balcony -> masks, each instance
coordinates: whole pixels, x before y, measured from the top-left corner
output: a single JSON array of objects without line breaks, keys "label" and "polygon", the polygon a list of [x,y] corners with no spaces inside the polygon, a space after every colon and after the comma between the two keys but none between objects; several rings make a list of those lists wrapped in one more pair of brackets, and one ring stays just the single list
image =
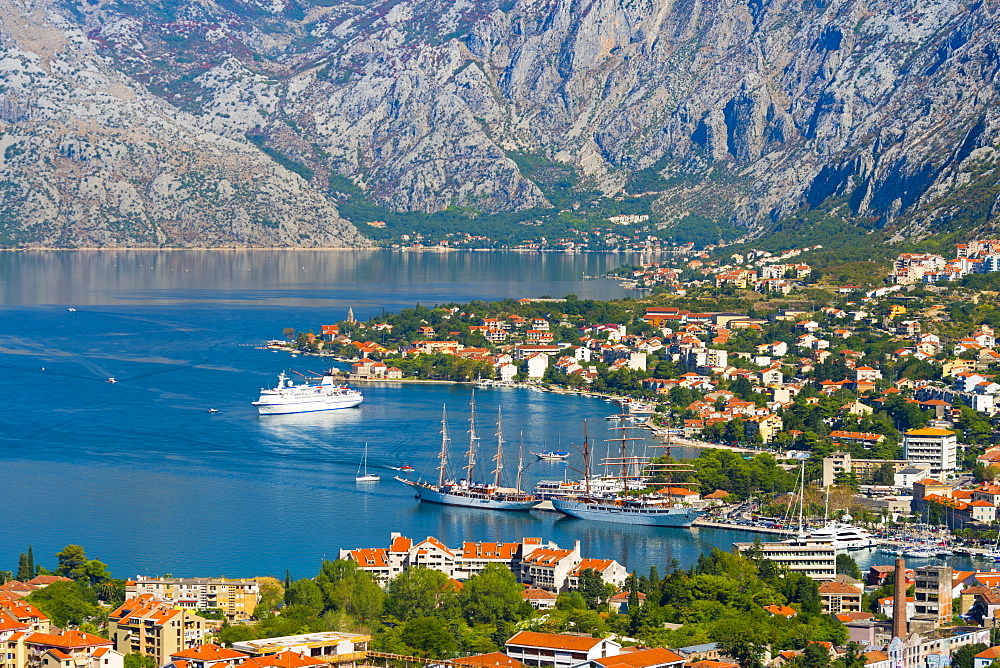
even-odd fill
[{"label": "balcony", "polygon": [[311,657],[309,657],[331,664],[336,664],[358,662],[365,660],[368,656],[368,652],[364,651],[346,653]]}]

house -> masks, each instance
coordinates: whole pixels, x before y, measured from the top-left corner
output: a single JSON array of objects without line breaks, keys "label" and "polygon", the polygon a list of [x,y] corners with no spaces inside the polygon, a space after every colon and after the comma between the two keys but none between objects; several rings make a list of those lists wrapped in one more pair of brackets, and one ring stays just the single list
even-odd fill
[{"label": "house", "polygon": [[993,646],[975,655],[973,659],[973,668],[987,668],[1000,658],[1000,646]]},{"label": "house", "polygon": [[205,644],[189,649],[170,654],[170,663],[177,668],[211,668],[215,666],[240,666],[248,658],[247,654],[214,644]]},{"label": "house", "polygon": [[571,635],[521,631],[511,638],[505,643],[505,652],[507,656],[528,666],[540,667],[544,665],[554,668],[570,668],[584,662],[619,656],[621,645],[608,639],[583,637]]},{"label": "house", "polygon": [[773,616],[779,616],[789,618],[796,616],[797,612],[792,608],[786,605],[783,606],[773,605],[764,606],[763,609]]},{"label": "house", "polygon": [[[112,649],[112,641],[74,629],[50,633],[19,634],[16,641],[12,635],[8,640],[6,656],[13,655],[27,658],[17,668],[40,668],[44,666],[70,666],[74,668],[123,668],[124,664],[123,654]],[[10,653],[9,649],[17,650]]]},{"label": "house", "polygon": [[819,592],[823,614],[833,614],[857,612],[861,612],[861,603],[862,591],[851,585],[836,581],[830,582],[824,582],[819,585]]},{"label": "house", "polygon": [[509,657],[505,654],[501,652],[492,652],[485,654],[475,655],[454,659],[450,662],[455,665],[465,666],[469,666],[473,668],[524,668],[524,664]]},{"label": "house", "polygon": [[531,604],[534,609],[550,609],[554,608],[558,598],[557,594],[542,589],[534,588],[527,588],[522,593],[522,597]]}]

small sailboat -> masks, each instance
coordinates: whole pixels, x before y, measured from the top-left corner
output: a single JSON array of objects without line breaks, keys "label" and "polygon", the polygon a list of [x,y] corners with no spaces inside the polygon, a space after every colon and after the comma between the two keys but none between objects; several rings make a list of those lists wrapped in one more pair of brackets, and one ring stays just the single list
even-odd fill
[{"label": "small sailboat", "polygon": [[362,461],[359,467],[355,480],[360,483],[372,482],[376,482],[380,481],[380,476],[368,473],[367,464],[367,457],[368,445],[366,441]]}]

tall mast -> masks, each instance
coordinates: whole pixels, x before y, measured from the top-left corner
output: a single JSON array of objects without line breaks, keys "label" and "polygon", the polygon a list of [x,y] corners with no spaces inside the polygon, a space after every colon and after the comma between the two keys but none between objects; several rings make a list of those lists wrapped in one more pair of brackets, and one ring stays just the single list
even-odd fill
[{"label": "tall mast", "polygon": [[517,492],[521,491],[522,474],[524,469],[523,466],[523,430],[519,434],[519,444],[518,465],[516,483],[515,488]]},{"label": "tall mast", "polygon": [[448,436],[446,410],[446,403],[443,407],[441,426],[442,441],[441,450],[439,456],[440,463],[439,468],[439,477],[438,486],[444,486],[446,478],[446,473],[448,449]]},{"label": "tall mast", "polygon": [[467,465],[465,469],[467,473],[467,479],[471,485],[474,478],[474,471],[476,460],[477,440],[475,422],[475,395],[473,389],[471,403],[471,412],[469,421],[470,425],[469,430],[469,448],[467,454]]},{"label": "tall mast", "polygon": [[[591,476],[590,453],[588,430],[586,420],[584,420],[584,444],[583,448],[585,491],[587,496],[590,497],[590,480]],[[998,541],[1000,541],[1000,533],[998,533]]]},{"label": "tall mast", "polygon": [[799,537],[804,537],[803,522],[804,492],[805,487],[804,472],[804,460],[800,464],[800,480],[799,503],[798,526],[798,533]]},{"label": "tall mast", "polygon": [[622,412],[620,424],[621,434],[621,459],[623,486],[624,497],[628,498],[628,468],[627,447],[628,443],[626,427],[626,407],[624,401],[621,403]]},{"label": "tall mast", "polygon": [[494,459],[496,466],[494,472],[494,487],[499,489],[501,482],[501,476],[503,468],[503,458],[502,413],[501,408],[498,406],[497,437],[497,448],[496,455]]}]

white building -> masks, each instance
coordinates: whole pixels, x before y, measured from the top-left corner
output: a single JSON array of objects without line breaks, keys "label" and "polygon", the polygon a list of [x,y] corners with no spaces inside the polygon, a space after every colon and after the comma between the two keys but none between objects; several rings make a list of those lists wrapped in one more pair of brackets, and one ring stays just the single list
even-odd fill
[{"label": "white building", "polygon": [[934,476],[951,474],[955,472],[957,465],[957,439],[954,431],[937,428],[924,428],[905,431],[903,440],[904,458],[913,465],[930,464],[930,473]]},{"label": "white building", "polygon": [[607,639],[526,631],[521,631],[506,642],[505,652],[509,657],[526,665],[535,667],[548,666],[555,668],[568,668],[587,661],[594,661],[611,656],[617,656],[622,648],[619,644]]}]

